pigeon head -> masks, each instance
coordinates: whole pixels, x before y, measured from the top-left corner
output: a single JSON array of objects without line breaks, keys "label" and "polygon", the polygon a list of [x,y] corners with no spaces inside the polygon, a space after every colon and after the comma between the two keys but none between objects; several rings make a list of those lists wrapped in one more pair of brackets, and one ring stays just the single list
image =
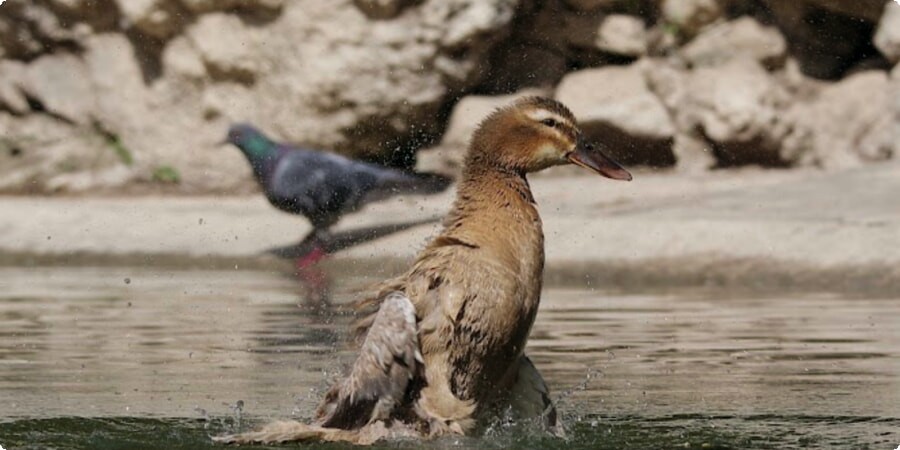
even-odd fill
[{"label": "pigeon head", "polygon": [[268,138],[259,130],[250,124],[239,123],[232,125],[229,129],[226,142],[237,146],[247,157],[252,159],[259,158],[264,158],[270,155],[276,147],[275,143]]}]

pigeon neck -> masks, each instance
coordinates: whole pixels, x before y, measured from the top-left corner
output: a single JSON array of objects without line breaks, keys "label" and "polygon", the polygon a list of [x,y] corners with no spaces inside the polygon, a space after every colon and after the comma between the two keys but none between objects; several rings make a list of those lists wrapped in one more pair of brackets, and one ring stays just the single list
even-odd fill
[{"label": "pigeon neck", "polygon": [[240,147],[253,168],[255,175],[261,179],[270,167],[276,160],[278,155],[276,144],[265,137],[260,135],[249,137]]}]

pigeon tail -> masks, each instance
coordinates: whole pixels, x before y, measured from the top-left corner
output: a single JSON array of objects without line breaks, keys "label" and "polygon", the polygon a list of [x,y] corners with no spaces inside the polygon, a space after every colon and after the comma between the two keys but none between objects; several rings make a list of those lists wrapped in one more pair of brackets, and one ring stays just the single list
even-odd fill
[{"label": "pigeon tail", "polygon": [[393,191],[400,194],[412,194],[425,195],[436,194],[442,192],[448,188],[452,182],[452,179],[443,175],[432,173],[404,173],[400,176],[394,177],[385,181],[382,187]]}]

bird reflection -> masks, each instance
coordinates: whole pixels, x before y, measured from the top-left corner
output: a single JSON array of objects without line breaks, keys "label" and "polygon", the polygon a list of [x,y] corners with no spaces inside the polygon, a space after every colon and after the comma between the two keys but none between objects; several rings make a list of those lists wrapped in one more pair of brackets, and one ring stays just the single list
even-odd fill
[{"label": "bird reflection", "polygon": [[301,305],[310,312],[320,314],[333,313],[330,300],[331,279],[328,273],[322,269],[320,263],[336,252],[416,226],[436,222],[439,218],[433,217],[412,221],[367,227],[330,234],[312,233],[297,244],[269,249],[267,252],[281,258],[293,260],[294,264],[294,275],[301,284],[303,301]]}]

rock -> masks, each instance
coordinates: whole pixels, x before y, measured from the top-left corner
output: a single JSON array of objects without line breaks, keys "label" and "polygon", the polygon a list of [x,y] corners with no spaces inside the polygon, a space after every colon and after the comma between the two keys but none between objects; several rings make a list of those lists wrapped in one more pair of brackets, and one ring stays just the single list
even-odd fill
[{"label": "rock", "polygon": [[666,111],[661,102],[647,87],[643,77],[644,64],[639,62],[628,66],[613,66],[572,72],[565,77],[557,88],[555,97],[568,106],[583,125],[602,123],[620,129],[628,134],[651,139],[667,139],[672,137],[674,129]]},{"label": "rock", "polygon": [[14,58],[24,60],[30,60],[59,47],[77,45],[77,41],[81,34],[82,27],[66,27],[61,21],[48,7],[40,2],[18,1],[11,1],[4,4],[0,18],[0,58]]},{"label": "rock", "polygon": [[[131,155],[133,176],[150,183],[154,171],[160,166],[170,166],[182,177],[181,189],[189,191],[203,185],[208,190],[233,188],[246,180],[235,175],[244,173],[238,163],[246,164],[215,144],[223,139],[227,125],[219,118],[212,120],[205,115],[202,98],[204,91],[195,81],[177,77],[164,77],[149,85],[145,84],[138,61],[133,58],[130,43],[122,34],[108,33],[95,36],[86,44],[85,59],[95,88],[106,94],[98,97],[97,117],[102,131],[121,153]],[[233,101],[234,97],[222,95],[221,102]],[[77,177],[66,181],[75,184],[81,183]],[[118,179],[111,174],[106,181]]]},{"label": "rock", "polygon": [[[258,57],[268,66],[254,81],[255,107],[250,117],[281,133],[286,139],[339,150],[347,154],[390,161],[407,158],[420,138],[440,131],[438,111],[447,97],[455,90],[471,87],[483,78],[489,51],[505,34],[518,0],[451,0],[422,2],[390,21],[370,21],[351,4],[339,7],[319,2],[286,2],[280,16],[265,28],[264,44],[258,47]],[[226,117],[248,116],[248,111],[232,108],[222,113]]]},{"label": "rock", "polygon": [[890,62],[895,63],[900,62],[900,5],[895,2],[885,2],[884,12],[879,22],[877,30],[873,39],[874,44],[878,49]]},{"label": "rock", "polygon": [[211,13],[203,16],[187,30],[187,35],[206,67],[209,74],[217,79],[231,79],[252,81],[256,74],[262,67],[258,57],[258,47],[256,37],[236,16],[222,13]]},{"label": "rock", "polygon": [[164,73],[169,76],[200,80],[207,75],[206,69],[201,57],[189,39],[183,36],[178,36],[167,43],[162,54],[162,63]]},{"label": "rock", "polygon": [[649,89],[645,82],[644,73],[650,63],[645,60],[626,66],[611,66],[574,72],[566,75],[557,88],[555,97],[570,108],[589,138],[599,141],[608,147],[613,157],[630,164],[668,165],[674,163],[671,151],[671,141],[675,131],[668,113],[661,102]]},{"label": "rock", "polygon": [[604,18],[599,27],[595,41],[596,47],[603,51],[619,55],[636,57],[645,55],[647,51],[647,35],[643,20],[636,16],[613,14]]},{"label": "rock", "polygon": [[81,60],[73,55],[64,53],[45,55],[26,66],[26,78],[23,87],[26,94],[40,102],[44,109],[79,124],[86,124],[90,122],[95,108],[95,98],[93,88],[88,77],[85,66]]},{"label": "rock", "polygon": [[811,101],[795,104],[785,115],[785,122],[789,128],[783,144],[785,158],[802,165],[812,165],[828,167],[841,167],[854,166],[864,161],[875,161],[887,159],[900,152],[900,139],[897,139],[900,120],[900,106],[896,99],[900,97],[900,82],[890,81],[884,71],[871,71],[853,75],[839,82],[828,85]]},{"label": "rock", "polygon": [[748,142],[761,138],[768,140],[770,130],[777,121],[779,109],[788,101],[786,94],[769,74],[755,60],[739,59],[718,67],[705,67],[695,70],[688,80],[686,104],[681,106],[686,115],[694,117],[708,138],[717,143]]},{"label": "rock", "polygon": [[769,68],[781,67],[785,61],[787,46],[786,42],[778,30],[773,27],[763,26],[754,19],[749,17],[743,17],[733,21],[725,22],[709,28],[685,45],[681,50],[682,57],[693,66],[717,65],[735,58],[751,58]]},{"label": "rock", "polygon": [[717,165],[724,166],[748,164],[783,165],[782,156],[779,152],[780,135],[777,130],[781,111],[788,102],[787,92],[753,59],[736,59],[719,66],[701,67],[691,72],[684,72],[664,67],[648,72],[649,82],[672,113],[678,130],[676,154],[679,166],[684,162],[691,170],[710,163],[712,154]]},{"label": "rock", "polygon": [[678,35],[685,37],[692,37],[699,33],[704,27],[713,23],[722,17],[722,11],[719,4],[716,0],[663,0],[661,7],[661,14],[663,19],[669,26],[673,27]]},{"label": "rock", "polygon": [[0,108],[5,109],[17,114],[24,114],[30,110],[29,104],[22,91],[22,86],[24,85],[26,77],[26,66],[18,61],[10,60],[0,60],[0,71],[3,75],[0,79]]},{"label": "rock", "polygon": [[139,129],[147,129],[152,127],[148,104],[151,100],[150,94],[144,83],[140,66],[133,56],[131,44],[121,33],[105,33],[93,36],[86,44],[84,59],[91,84],[96,92],[103,92],[97,98],[95,115],[107,130],[120,135],[130,133],[130,128]]},{"label": "rock", "polygon": [[112,187],[121,186],[134,179],[135,175],[134,171],[123,165],[116,165],[111,167],[97,170],[53,174],[43,183],[43,187],[46,191],[53,192],[81,192],[93,189],[108,189]]},{"label": "rock", "polygon": [[[46,115],[38,114],[19,117],[0,112],[0,178],[0,192],[22,192],[43,193],[62,190],[73,190],[80,187],[66,184],[64,178],[85,174],[86,178],[93,179],[93,174],[107,170],[120,164],[119,158],[108,142],[88,128],[66,123]],[[50,183],[55,177],[62,177],[60,182]]]},{"label": "rock", "polygon": [[188,17],[173,0],[115,0],[127,26],[132,27],[149,36],[163,40],[167,39],[181,29]]}]

